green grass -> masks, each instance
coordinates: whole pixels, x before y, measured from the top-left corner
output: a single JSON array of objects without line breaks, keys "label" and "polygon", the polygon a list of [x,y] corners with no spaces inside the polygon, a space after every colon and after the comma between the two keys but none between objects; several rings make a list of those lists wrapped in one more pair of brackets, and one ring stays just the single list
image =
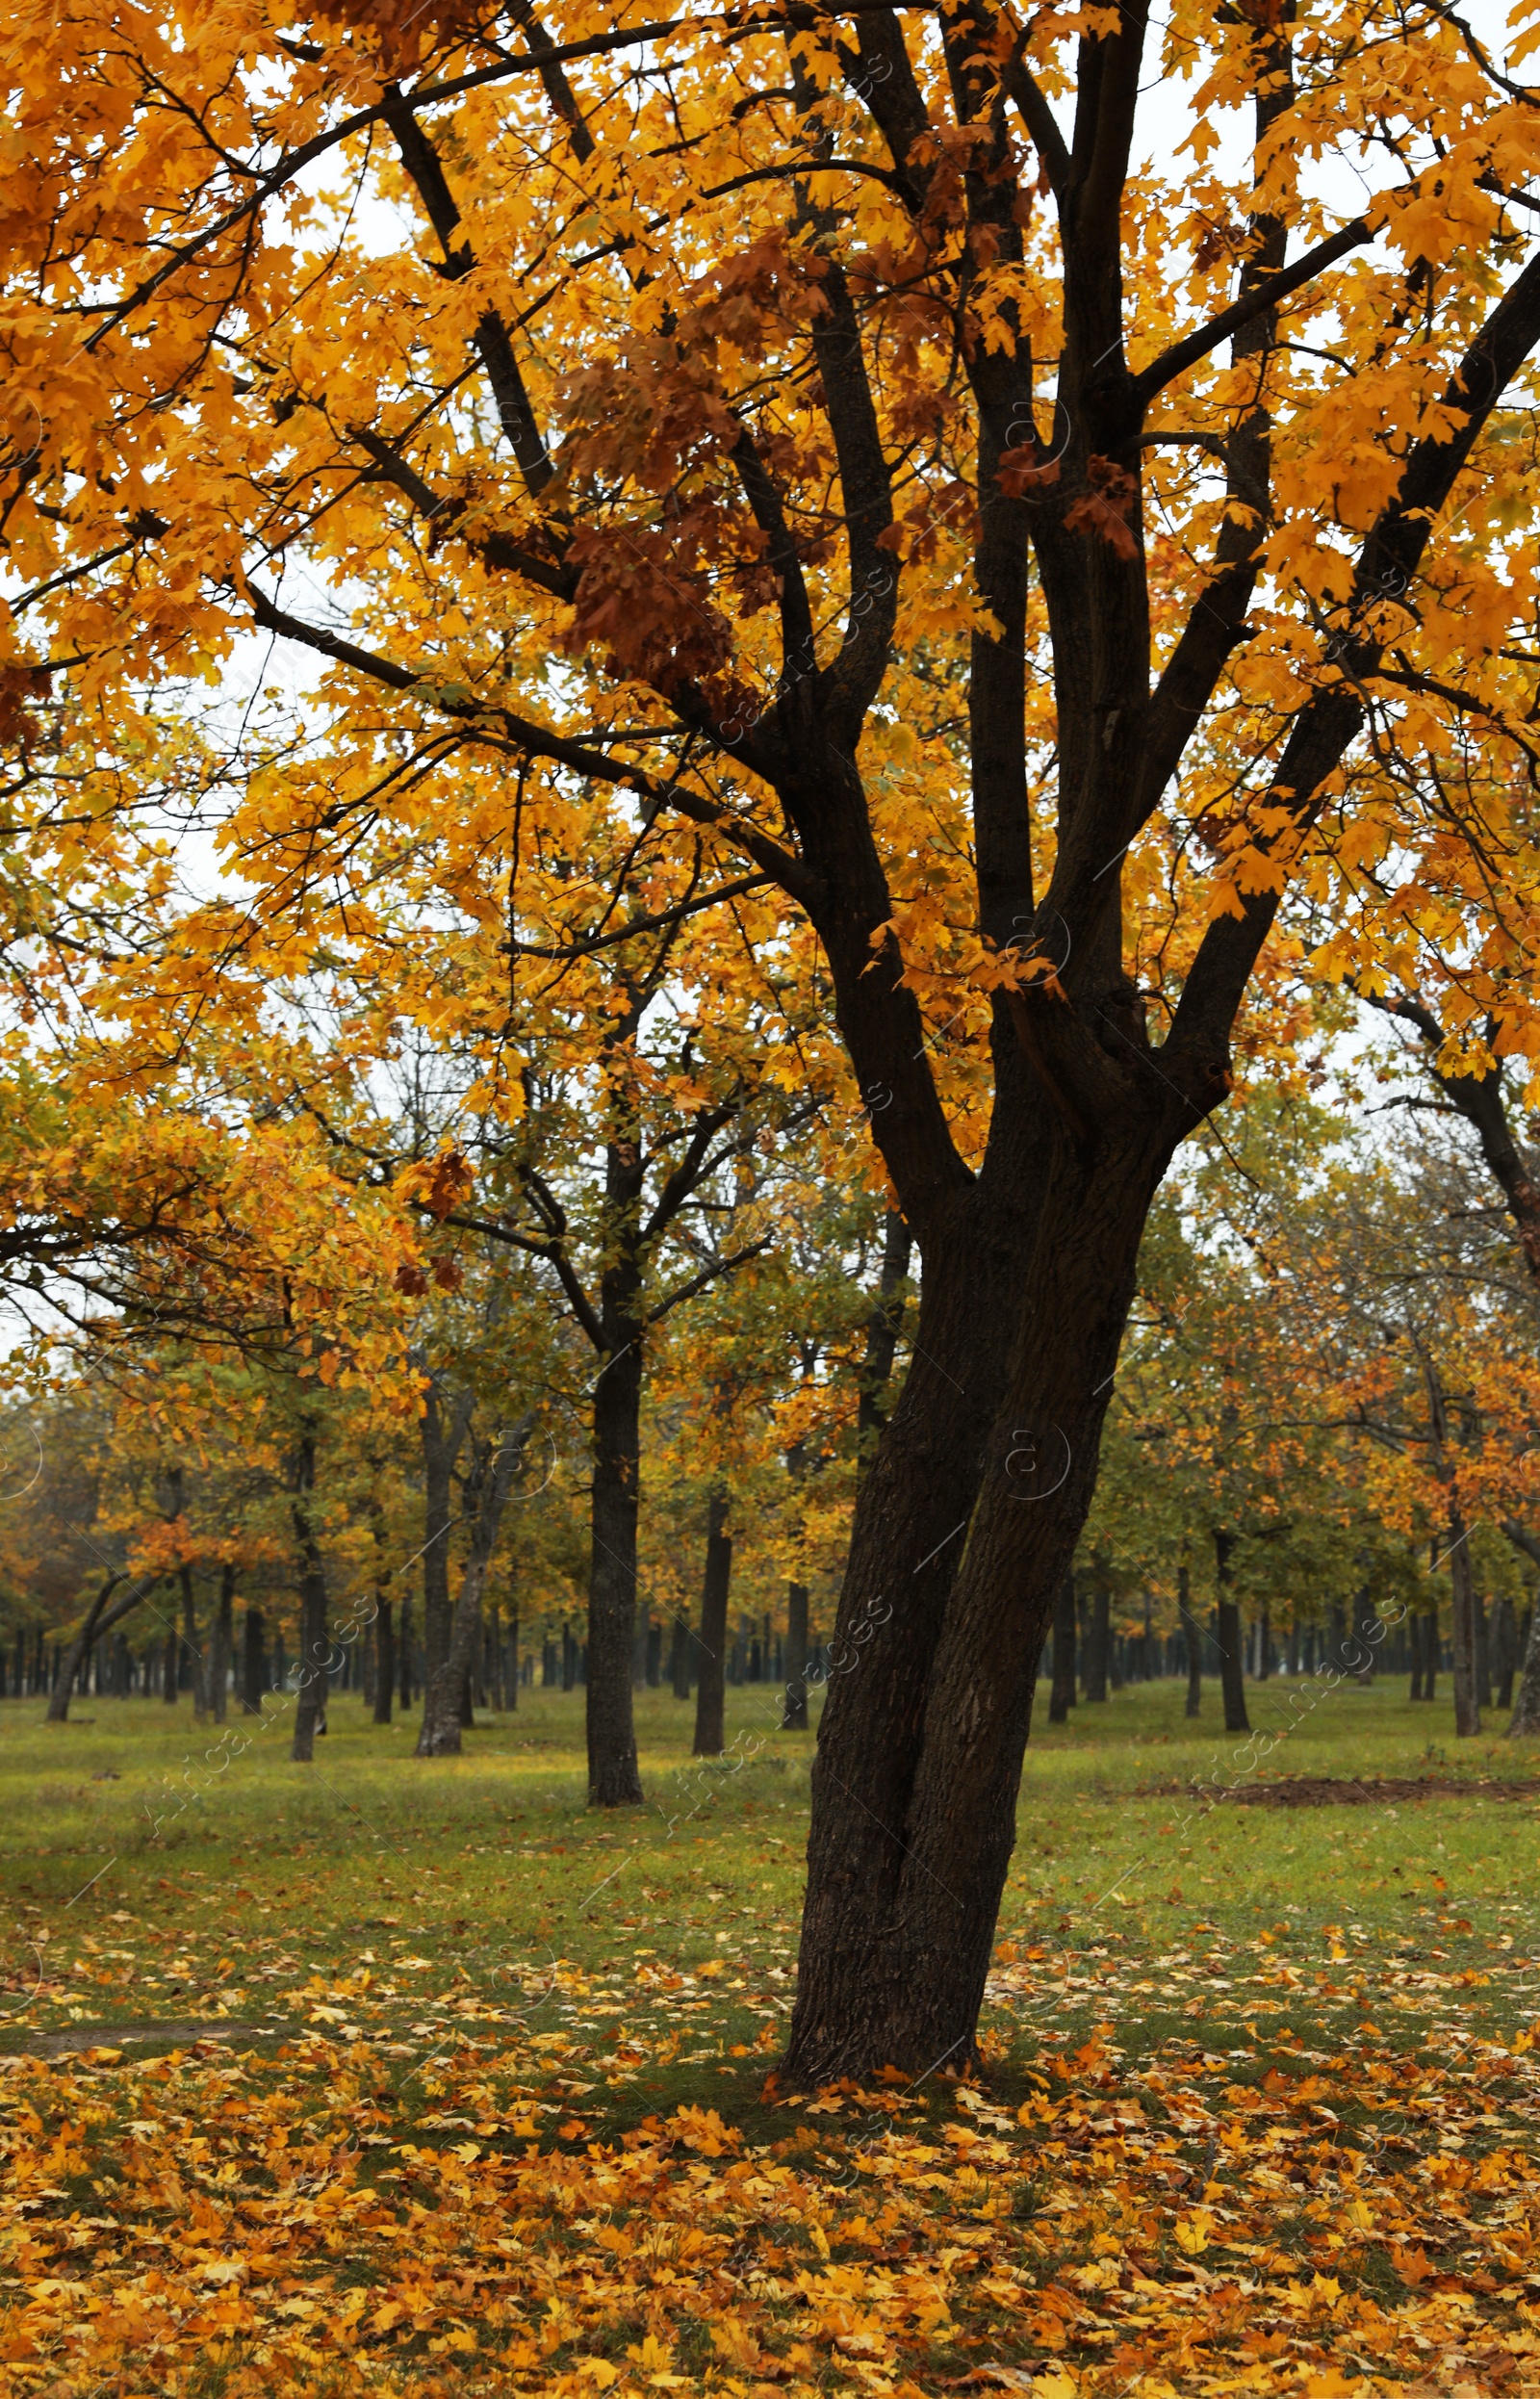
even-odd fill
[{"label": "green grass", "polygon": [[[66,1728],[43,1725],[40,1700],[0,1707],[0,1866],[8,1906],[1,2048],[21,2048],[51,2027],[233,2020],[291,2024],[299,1992],[368,1973],[379,2021],[410,2055],[449,2008],[556,2008],[557,1967],[620,1991],[677,1973],[699,1978],[671,2007],[685,2034],[670,2081],[654,2079],[625,2103],[657,2105],[720,2076],[722,2101],[748,2105],[778,2045],[793,1985],[812,1735],[782,1735],[769,1686],[729,1691],[729,1757],[708,1765],[688,1758],[694,1712],[661,1691],[637,1694],[646,1808],[609,1817],[585,1808],[581,1693],[524,1692],[518,1712],[476,1726],[459,1761],[415,1760],[416,1716],[376,1730],[355,1695],[335,1697],[315,1767],[290,1763],[288,1713],[263,1730],[234,1718],[224,1766],[216,1729],[193,1726],[189,1702],[86,1700]],[[1531,2017],[1527,1950],[1540,1856],[1537,1804],[1482,1797],[1289,1811],[1194,1803],[1188,1786],[1286,1774],[1526,1776],[1528,1753],[1496,1735],[1455,1744],[1447,1703],[1412,1706],[1403,1681],[1328,1691],[1267,1757],[1220,1732],[1214,1690],[1195,1727],[1176,1681],[1131,1689],[1035,1734],[1023,1774],[1018,1843],[999,1925],[1005,1962],[991,2023],[1003,2076],[1018,2030],[1076,2037],[1102,2020],[1142,2050],[1169,2037],[1243,2045],[1252,2029],[1306,2043],[1366,2009],[1394,1969],[1408,2041],[1456,2009],[1501,2027]],[[1249,1690],[1253,1726],[1276,1732],[1287,1709],[1285,1685]],[[1259,2001],[1257,1975],[1288,1973]]]}]

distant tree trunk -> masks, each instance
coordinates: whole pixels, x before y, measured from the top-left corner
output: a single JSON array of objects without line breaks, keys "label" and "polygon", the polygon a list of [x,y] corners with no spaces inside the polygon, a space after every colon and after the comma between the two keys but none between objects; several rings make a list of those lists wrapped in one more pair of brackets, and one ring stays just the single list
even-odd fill
[{"label": "distant tree trunk", "polygon": [[1264,1599],[1261,1608],[1258,1622],[1258,1655],[1257,1679],[1262,1682],[1270,1678],[1271,1671],[1271,1638],[1270,1603]]},{"label": "distant tree trunk", "polygon": [[1098,1554],[1092,1557],[1090,1623],[1084,1675],[1084,1698],[1089,1705],[1107,1701],[1109,1674],[1112,1662],[1112,1640],[1110,1612],[1111,1593],[1108,1566],[1105,1558]]},{"label": "distant tree trunk", "polygon": [[180,1639],[174,1629],[167,1633],[163,1646],[163,1695],[167,1704],[175,1707],[179,1693]]},{"label": "distant tree trunk", "polygon": [[243,1713],[261,1715],[264,1688],[265,1647],[265,1626],[262,1612],[248,1606],[244,1617],[241,1693]]},{"label": "distant tree trunk", "polygon": [[453,1519],[453,1472],[468,1432],[474,1405],[473,1396],[464,1392],[447,1393],[436,1375],[426,1381],[421,1429],[424,1480],[423,1575],[424,1664],[425,1682],[430,1685],[447,1656],[451,1636],[450,1556]]},{"label": "distant tree trunk", "polygon": [[480,1628],[485,1584],[509,1488],[521,1458],[527,1424],[495,1441],[472,1442],[473,1462],[465,1495],[471,1519],[470,1552],[464,1564],[448,1652],[424,1686],[423,1715],[416,1754],[421,1757],[457,1755],[462,1751],[461,1695],[467,1690]]},{"label": "distant tree trunk", "polygon": [[1457,1738],[1476,1737],[1480,1730],[1477,1675],[1476,1600],[1475,1591],[1468,1533],[1458,1504],[1450,1494],[1448,1507],[1449,1553],[1452,1598],[1452,1640],[1455,1731]]},{"label": "distant tree trunk", "polygon": [[699,1644],[699,1677],[693,1754],[697,1756],[720,1756],[725,1744],[725,1692],[727,1632],[732,1549],[732,1536],[727,1533],[728,1500],[725,1490],[714,1489],[709,1497]]},{"label": "distant tree trunk", "polygon": [[1185,1714],[1188,1718],[1195,1718],[1200,1715],[1202,1675],[1201,1651],[1201,1634],[1191,1609],[1190,1568],[1184,1561],[1178,1567],[1178,1604],[1186,1643],[1187,1684]]},{"label": "distant tree trunk", "polygon": [[786,1674],[782,1731],[806,1731],[808,1725],[808,1691],[806,1677],[808,1625],[808,1590],[807,1585],[794,1581],[787,1586],[788,1612],[787,1615]]},{"label": "distant tree trunk", "polygon": [[1491,1670],[1491,1641],[1488,1611],[1484,1598],[1473,1588],[1472,1604],[1475,1638],[1476,1692],[1477,1709],[1490,1713],[1494,1705]]},{"label": "distant tree trunk", "polygon": [[1505,1596],[1497,1603],[1497,1638],[1499,1685],[1497,1702],[1499,1708],[1504,1711],[1511,1709],[1515,1669],[1518,1659],[1517,1628],[1511,1600]]},{"label": "distant tree trunk", "polygon": [[1410,1657],[1410,1680],[1409,1700],[1419,1703],[1423,1697],[1424,1626],[1425,1619],[1417,1612],[1408,1615],[1407,1629]]},{"label": "distant tree trunk", "polygon": [[1244,1687],[1243,1638],[1240,1611],[1231,1588],[1231,1561],[1237,1536],[1229,1531],[1216,1530],[1215,1537],[1217,1582],[1219,1587],[1218,1633],[1221,1668],[1225,1732],[1246,1732],[1250,1730]]},{"label": "distant tree trunk", "polygon": [[1424,1613],[1424,1649],[1423,1698],[1429,1702],[1435,1700],[1440,1655],[1440,1627],[1438,1611],[1436,1603]]},{"label": "distant tree trunk", "polygon": [[228,1562],[222,1567],[218,1610],[213,1632],[211,1669],[211,1701],[215,1721],[221,1724],[226,1721],[229,1678],[234,1647],[233,1605],[236,1578],[235,1566]]},{"label": "distant tree trunk", "polygon": [[300,1607],[299,1644],[299,1686],[291,1755],[295,1762],[311,1762],[317,1734],[324,1730],[327,1685],[326,1671],[330,1648],[327,1627],[327,1590],[323,1560],[315,1532],[310,1503],[315,1478],[315,1436],[306,1431],[301,1438],[293,1467],[291,1519],[297,1548]]},{"label": "distant tree trunk", "polygon": [[585,1721],[590,1804],[603,1807],[638,1805],[643,1797],[636,1753],[631,1673],[635,1631],[644,1328],[638,1315],[641,1271],[628,1253],[605,1276],[605,1322],[613,1346],[592,1393],[593,1464]]},{"label": "distant tree trunk", "polygon": [[106,1578],[69,1646],[61,1670],[51,1691],[45,1721],[56,1724],[67,1721],[70,1697],[78,1682],[84,1690],[85,1671],[94,1642],[124,1617],[154,1586],[156,1577],[143,1578],[115,1605],[110,1605],[113,1593],[126,1577],[115,1572]]},{"label": "distant tree trunk", "polygon": [[1540,1738],[1540,1603],[1531,1608],[1521,1677],[1507,1732],[1509,1738]]},{"label": "distant tree trunk", "polygon": [[192,1568],[184,1562],[178,1571],[183,1606],[182,1636],[190,1664],[191,1684],[195,1722],[202,1722],[208,1714],[205,1685],[205,1660],[197,1636]]},{"label": "distant tree trunk", "polygon": [[1049,1713],[1049,1723],[1065,1723],[1076,1698],[1076,1595],[1073,1566],[1065,1569],[1058,1589],[1053,1627],[1053,1667]]},{"label": "distant tree trunk", "polygon": [[404,1595],[401,1604],[398,1638],[399,1703],[403,1713],[411,1707],[413,1695],[413,1636],[411,1599]]},{"label": "distant tree trunk", "polygon": [[670,1680],[674,1698],[687,1702],[690,1688],[689,1627],[681,1610],[676,1610],[673,1621],[670,1654]]},{"label": "distant tree trunk", "polygon": [[381,1593],[378,1597],[375,1624],[375,1667],[373,1711],[372,1719],[375,1724],[388,1725],[392,1722],[396,1666],[396,1657],[392,1601]]}]

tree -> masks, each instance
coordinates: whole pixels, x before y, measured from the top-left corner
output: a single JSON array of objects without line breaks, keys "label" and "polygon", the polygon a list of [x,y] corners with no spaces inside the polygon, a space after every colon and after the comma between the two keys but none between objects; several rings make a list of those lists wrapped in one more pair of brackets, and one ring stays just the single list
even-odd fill
[{"label": "tree", "polygon": [[[893,1603],[860,1673],[836,1681],[822,1718],[791,2074],[802,2080],[966,2058],[985,1981],[1043,1631],[1085,1516],[1146,1210],[1178,1146],[1228,1094],[1238,1048],[1266,1044],[1286,894],[1329,894],[1365,857],[1412,864],[1370,881],[1373,925],[1399,925],[1425,852],[1480,876],[1482,830],[1413,801],[1396,756],[1464,714],[1498,663],[1527,707],[1529,466],[1498,416],[1540,332],[1540,260],[1525,257],[1535,111],[1455,14],[1354,0],[1301,27],[1263,3],[1169,18],[1160,68],[1197,77],[1185,176],[1131,172],[1142,96],[1159,82],[1144,5],[1023,22],[982,0],[632,23],[578,3],[489,21],[350,0],[344,15],[279,32],[255,9],[125,23],[107,10],[37,30],[19,100],[35,152],[13,208],[8,332],[43,423],[17,445],[7,528],[30,606],[13,671],[140,680],[248,626],[326,662],[321,772],[275,740],[232,819],[266,931],[333,874],[344,923],[360,825],[422,822],[449,754],[514,754],[546,795],[624,787],[643,819],[738,886],[764,876],[817,932],[838,1031],[923,1271],[913,1361],[859,1497],[839,1621],[850,1634]],[[1389,171],[1349,217],[1298,177],[1311,153]],[[306,562],[355,620],[345,632],[274,577],[273,558]],[[1211,116],[1248,108],[1252,157],[1226,177]]]}]

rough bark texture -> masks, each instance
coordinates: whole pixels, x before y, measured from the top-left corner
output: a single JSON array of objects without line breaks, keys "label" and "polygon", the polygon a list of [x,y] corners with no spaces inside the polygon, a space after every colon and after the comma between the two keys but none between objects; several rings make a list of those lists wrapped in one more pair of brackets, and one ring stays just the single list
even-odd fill
[{"label": "rough bark texture", "polygon": [[1084,1697],[1088,1704],[1107,1701],[1112,1644],[1111,1620],[1111,1591],[1107,1561],[1098,1554],[1092,1559],[1090,1617],[1084,1672]]},{"label": "rough bark texture", "polygon": [[[643,1796],[637,1762],[632,1701],[631,1661],[635,1631],[642,1373],[641,1325],[615,1294],[614,1322],[628,1336],[616,1343],[593,1393],[593,1465],[587,1675],[585,1717],[590,1804],[606,1807],[640,1804]],[[604,1278],[613,1289],[621,1278],[617,1268]]]},{"label": "rough bark texture", "polygon": [[711,1492],[708,1508],[698,1655],[699,1675],[693,1751],[695,1756],[719,1756],[725,1746],[725,1680],[728,1613],[733,1542],[726,1530],[729,1500],[721,1489]]},{"label": "rough bark texture", "polygon": [[807,1586],[793,1580],[787,1586],[786,1681],[781,1730],[786,1731],[807,1731],[808,1723],[808,1691],[806,1674],[808,1636],[808,1591]]},{"label": "rough bark texture", "polygon": [[1052,1629],[1052,1675],[1049,1711],[1049,1723],[1065,1723],[1077,1697],[1077,1629],[1075,1578],[1072,1566],[1062,1577],[1055,1602]]}]

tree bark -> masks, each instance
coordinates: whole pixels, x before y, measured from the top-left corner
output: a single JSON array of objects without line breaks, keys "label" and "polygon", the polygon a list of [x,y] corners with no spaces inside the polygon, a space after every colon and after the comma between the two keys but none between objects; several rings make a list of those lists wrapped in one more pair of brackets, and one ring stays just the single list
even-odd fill
[{"label": "tree bark", "polygon": [[1455,1731],[1457,1739],[1479,1735],[1480,1721],[1477,1689],[1476,1606],[1468,1532],[1457,1503],[1450,1494],[1447,1519],[1450,1541],[1449,1557],[1452,1597],[1452,1640]]},{"label": "tree bark", "polygon": [[375,1628],[376,1649],[373,1714],[372,1719],[375,1724],[388,1725],[392,1722],[396,1673],[396,1654],[392,1600],[380,1593],[377,1598]]},{"label": "tree bark", "polygon": [[608,1320],[615,1340],[593,1392],[593,1472],[585,1720],[590,1804],[603,1807],[639,1805],[642,1800],[634,1728],[631,1664],[635,1633],[640,1458],[640,1407],[643,1380],[642,1324],[622,1296],[639,1287],[639,1270],[627,1252],[606,1274]]},{"label": "tree bark", "polygon": [[1240,1610],[1231,1590],[1231,1561],[1237,1536],[1231,1532],[1220,1530],[1215,1532],[1216,1570],[1219,1593],[1218,1613],[1218,1634],[1221,1669],[1221,1687],[1226,1733],[1250,1731],[1245,1692],[1243,1656],[1243,1636]]},{"label": "tree bark", "polygon": [[901,1287],[910,1271],[913,1236],[901,1213],[889,1204],[885,1217],[884,1245],[878,1291],[867,1324],[864,1353],[859,1373],[858,1437],[861,1467],[869,1462],[887,1413],[889,1385],[904,1311]]},{"label": "tree bark", "polygon": [[424,1686],[422,1722],[416,1754],[421,1757],[459,1755],[462,1748],[461,1694],[467,1690],[480,1626],[485,1584],[509,1489],[519,1464],[527,1429],[526,1425],[495,1441],[473,1442],[473,1465],[467,1487],[467,1511],[471,1517],[471,1536],[447,1652]]},{"label": "tree bark", "polygon": [[1512,1708],[1514,1677],[1519,1655],[1516,1623],[1511,1600],[1505,1595],[1498,1601],[1497,1619],[1497,1637],[1499,1686],[1496,1704],[1501,1710],[1508,1711]]},{"label": "tree bark", "polygon": [[293,1465],[291,1518],[297,1549],[300,1608],[299,1683],[291,1755],[294,1762],[312,1762],[317,1733],[324,1731],[330,1645],[327,1624],[327,1587],[323,1560],[314,1527],[310,1499],[315,1480],[315,1436],[307,1432],[302,1435]]},{"label": "tree bark", "polygon": [[413,1696],[413,1634],[411,1599],[404,1595],[401,1606],[398,1645],[399,1673],[399,1703],[403,1713],[411,1707]]},{"label": "tree bark", "polygon": [[1491,1712],[1494,1704],[1491,1672],[1491,1643],[1487,1606],[1481,1594],[1475,1588],[1473,1583],[1472,1602],[1475,1646],[1476,1697],[1478,1711]]},{"label": "tree bark", "polygon": [[699,1640],[699,1676],[693,1755],[706,1757],[722,1755],[725,1744],[725,1690],[732,1542],[727,1530],[728,1499],[725,1489],[717,1488],[709,1496]]},{"label": "tree bark", "polygon": [[1419,1612],[1411,1612],[1406,1620],[1410,1654],[1410,1677],[1409,1699],[1413,1702],[1420,1702],[1423,1697],[1424,1625],[1425,1620]]},{"label": "tree bark", "polygon": [[807,1731],[808,1724],[808,1689],[806,1676],[808,1630],[808,1590],[806,1585],[793,1580],[787,1586],[786,1679],[781,1729],[784,1731]]},{"label": "tree bark", "polygon": [[1436,1603],[1424,1613],[1424,1655],[1423,1698],[1429,1702],[1435,1700],[1440,1653],[1440,1624]]},{"label": "tree bark", "polygon": [[1065,1723],[1077,1698],[1077,1626],[1075,1575],[1072,1566],[1065,1569],[1056,1593],[1052,1630],[1052,1676],[1049,1710],[1049,1723]]}]

